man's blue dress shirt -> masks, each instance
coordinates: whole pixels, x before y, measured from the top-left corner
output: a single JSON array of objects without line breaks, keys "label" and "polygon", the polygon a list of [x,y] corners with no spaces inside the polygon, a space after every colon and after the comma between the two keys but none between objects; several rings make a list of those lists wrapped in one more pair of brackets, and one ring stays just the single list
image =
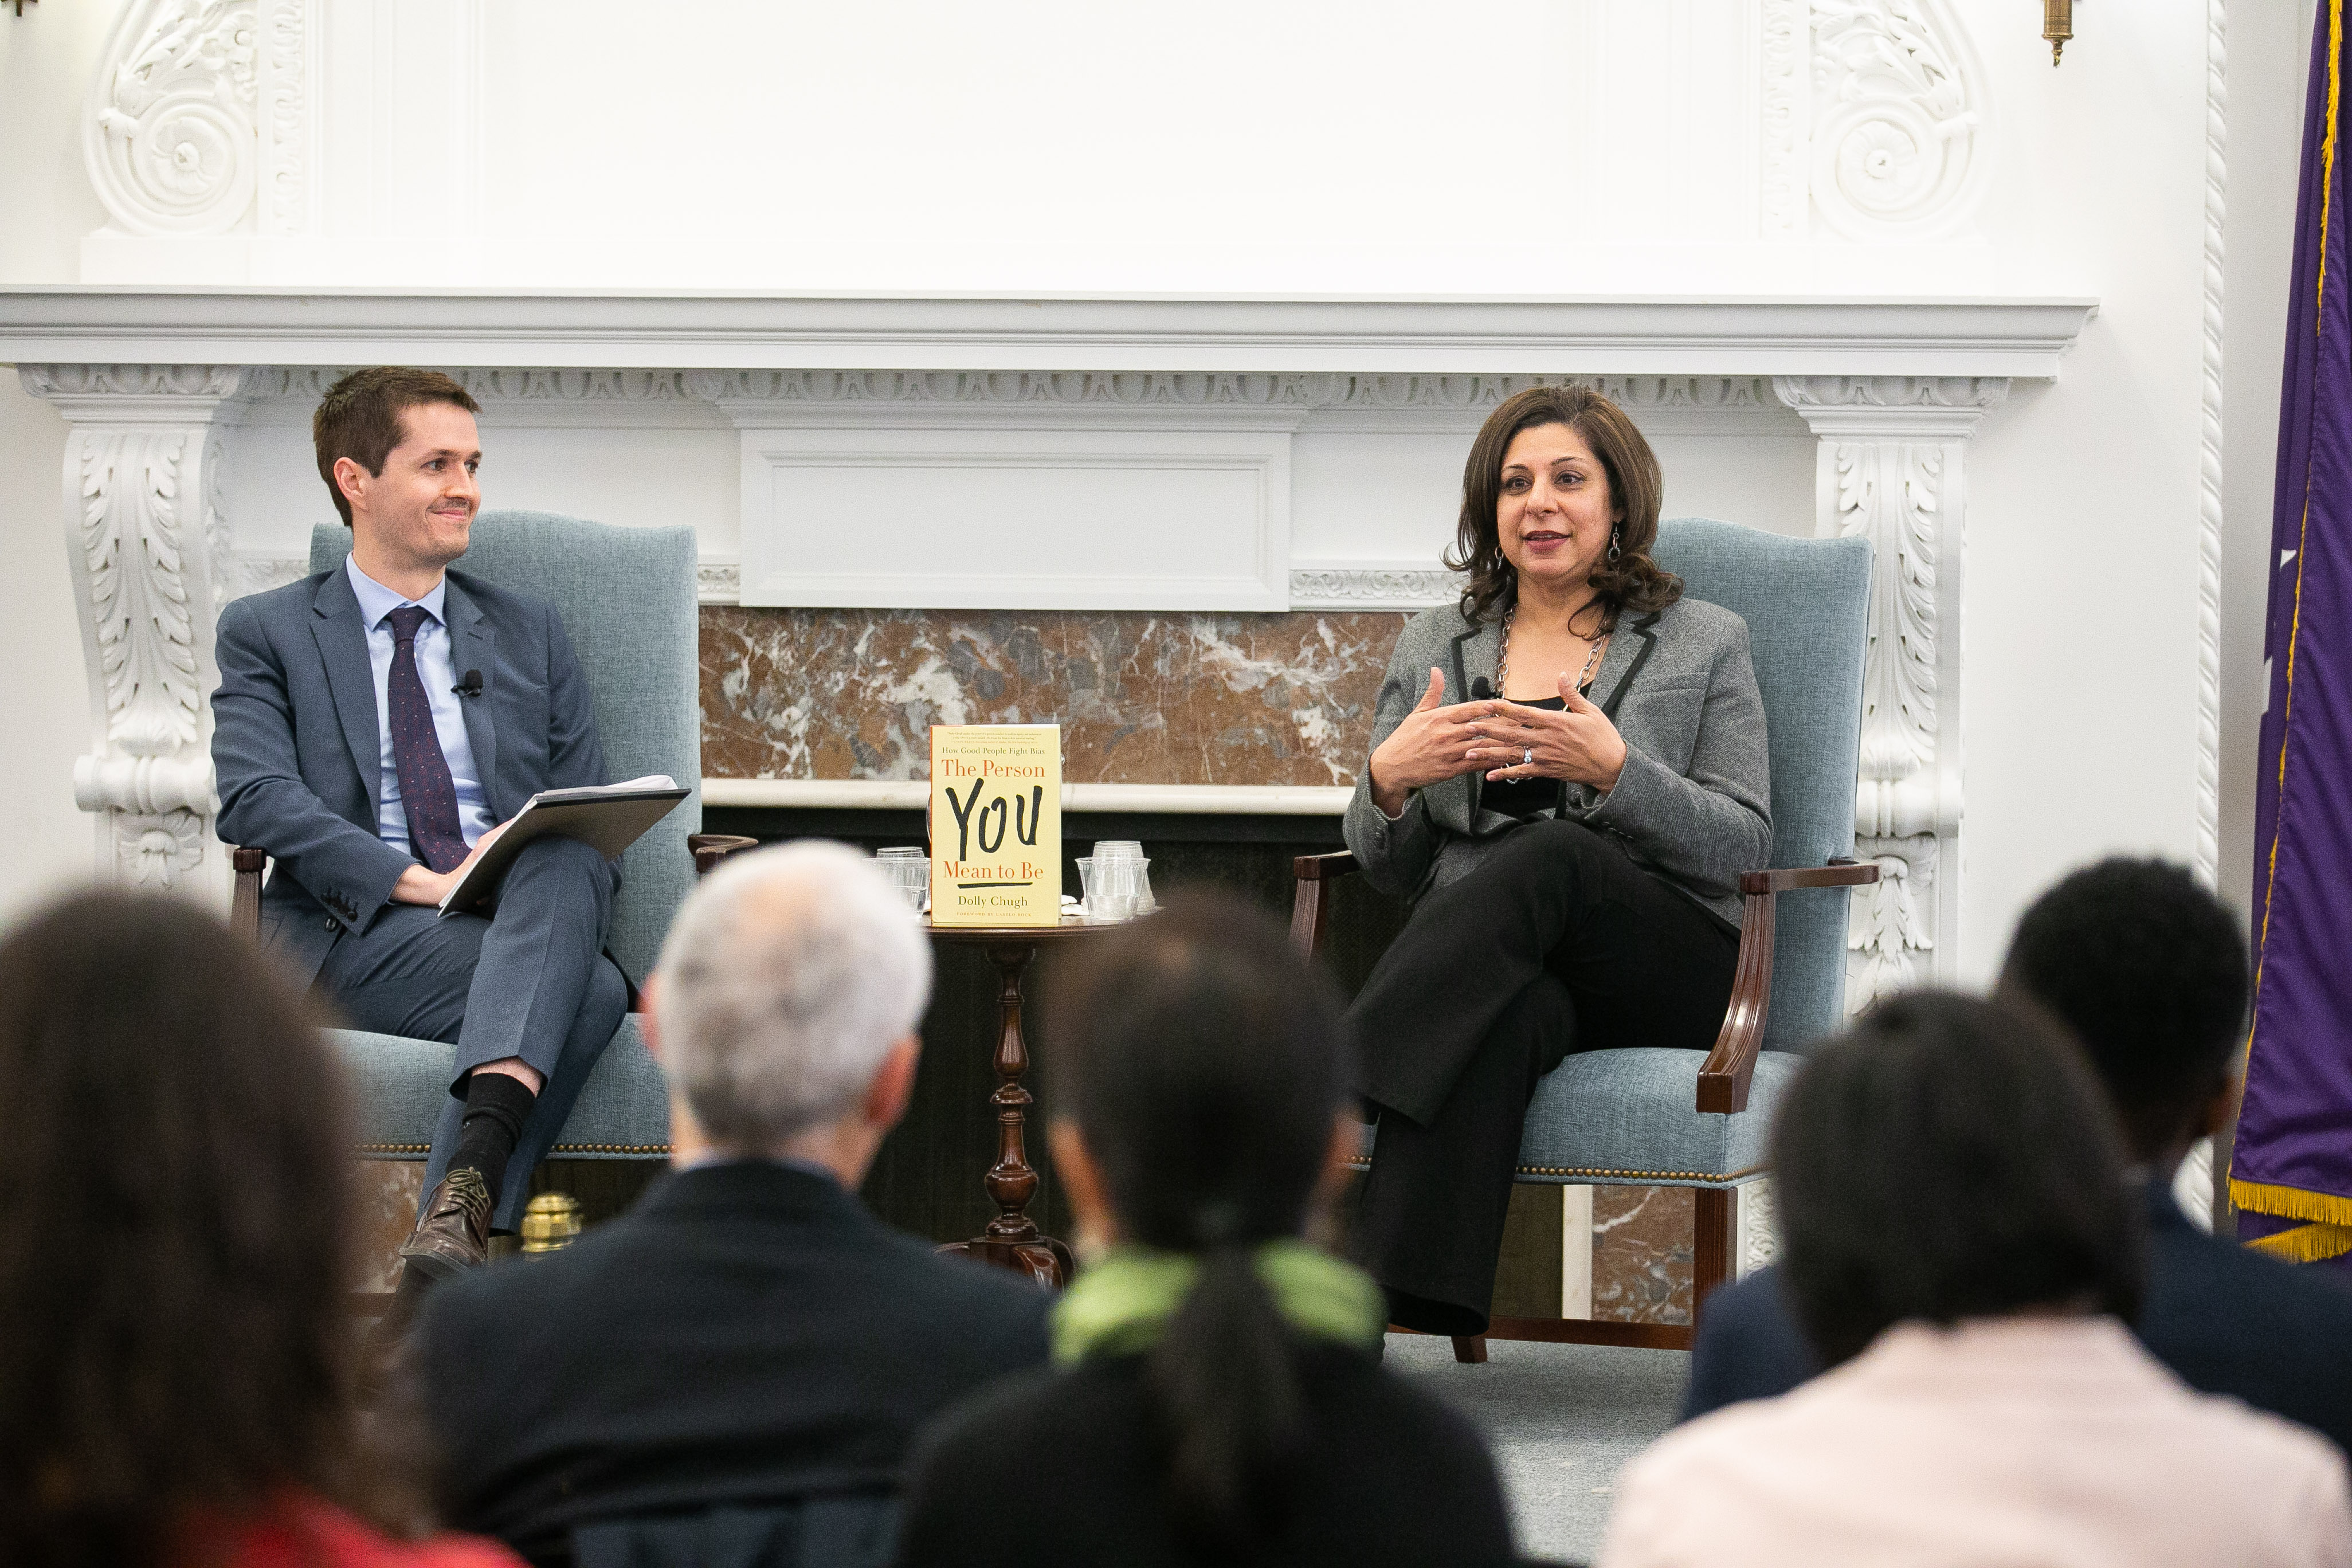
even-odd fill
[{"label": "man's blue dress shirt", "polygon": [[386,618],[393,610],[413,604],[425,610],[428,617],[420,626],[413,645],[417,670],[432,712],[436,736],[455,787],[462,836],[470,847],[494,825],[472,753],[460,698],[453,691],[459,675],[452,668],[451,640],[443,616],[446,577],[421,599],[411,601],[373,580],[349,556],[344,563],[365,625],[379,729],[379,837],[405,852],[411,852],[408,826],[399,784],[389,718],[388,680],[396,643]]}]

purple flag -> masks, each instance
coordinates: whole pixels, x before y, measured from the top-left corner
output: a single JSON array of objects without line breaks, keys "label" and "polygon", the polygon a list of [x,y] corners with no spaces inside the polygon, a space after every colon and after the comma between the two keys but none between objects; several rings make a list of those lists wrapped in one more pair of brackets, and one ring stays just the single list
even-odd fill
[{"label": "purple flag", "polygon": [[2329,0],[2316,25],[2306,113],[2275,490],[2266,649],[2270,689],[2262,727],[2254,882],[2256,977],[2244,1101],[2229,1181],[2247,1245],[2305,1263],[2352,1256],[2352,262],[2347,259],[2347,187],[2338,115],[2347,58],[2341,0]]}]

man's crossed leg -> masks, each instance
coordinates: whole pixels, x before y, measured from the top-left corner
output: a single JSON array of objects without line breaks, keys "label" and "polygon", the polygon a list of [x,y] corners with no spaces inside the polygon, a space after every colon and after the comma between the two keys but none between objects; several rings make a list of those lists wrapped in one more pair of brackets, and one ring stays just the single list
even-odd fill
[{"label": "man's crossed leg", "polygon": [[482,1262],[489,1231],[516,1229],[526,1199],[530,1173],[554,1141],[596,1059],[618,1027],[626,1007],[626,982],[603,951],[610,924],[617,872],[594,848],[578,841],[547,837],[524,847],[504,877],[495,915],[440,915],[430,906],[400,904],[383,910],[363,935],[347,934],[329,952],[316,983],[357,1028],[449,1043],[457,1047],[451,1091],[433,1137],[417,1225],[401,1253],[406,1263],[394,1312],[403,1321],[426,1284]]}]

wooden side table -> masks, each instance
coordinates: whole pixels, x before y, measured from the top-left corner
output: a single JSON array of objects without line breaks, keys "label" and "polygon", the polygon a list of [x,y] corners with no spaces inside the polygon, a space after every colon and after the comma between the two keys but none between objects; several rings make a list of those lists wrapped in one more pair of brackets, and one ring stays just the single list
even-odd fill
[{"label": "wooden side table", "polygon": [[999,1211],[982,1235],[968,1241],[945,1244],[939,1251],[961,1253],[995,1266],[1025,1273],[1042,1284],[1058,1290],[1076,1272],[1069,1250],[1062,1241],[1045,1235],[1025,1211],[1039,1185],[1039,1174],[1027,1162],[1025,1145],[1026,1114],[1034,1099],[1022,1082],[1031,1064],[1023,1031],[1022,978],[1042,946],[1107,928],[1067,917],[1055,927],[977,927],[929,925],[934,937],[957,943],[980,946],[1000,976],[1000,1036],[992,1064],[1000,1083],[990,1098],[999,1126],[999,1157],[983,1177],[983,1186]]}]

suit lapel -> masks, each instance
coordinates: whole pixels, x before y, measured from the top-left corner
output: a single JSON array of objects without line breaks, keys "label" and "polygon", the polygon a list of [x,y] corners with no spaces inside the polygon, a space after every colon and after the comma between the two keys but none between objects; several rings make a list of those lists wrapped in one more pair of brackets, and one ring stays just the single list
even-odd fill
[{"label": "suit lapel", "polygon": [[[1496,679],[1500,645],[1499,619],[1489,618],[1467,628],[1452,639],[1451,651],[1454,685],[1452,701],[1470,701],[1475,682],[1483,680],[1493,696],[1501,695]],[[1478,820],[1484,774],[1475,770],[1460,776],[1465,787],[1467,805],[1464,828]]]},{"label": "suit lapel", "polygon": [[[1629,689],[1653,654],[1657,641],[1654,628],[1661,613],[1654,611],[1644,615],[1632,624],[1630,637],[1613,637],[1596,676],[1595,686],[1608,689],[1610,693],[1601,705],[1604,714],[1614,722],[1619,706]],[[1622,669],[1613,687],[1607,686],[1607,679],[1612,668]]]},{"label": "suit lapel", "polygon": [[312,628],[341,729],[370,804],[367,826],[372,831],[380,819],[382,805],[382,737],[365,626],[344,566],[337,564],[315,595]]},{"label": "suit lapel", "polygon": [[484,684],[478,694],[459,700],[477,773],[495,820],[505,821],[520,805],[502,799],[498,785],[496,726],[492,717],[496,660],[495,628],[488,623],[481,610],[462,592],[454,577],[446,578],[444,607],[451,637],[452,666],[461,681],[467,671],[479,671]]},{"label": "suit lapel", "polygon": [[1452,672],[1454,684],[1448,702],[1461,702],[1474,700],[1472,695],[1475,683],[1484,679],[1492,695],[1501,695],[1495,683],[1500,647],[1499,620],[1489,619],[1455,635],[1451,643]]}]

